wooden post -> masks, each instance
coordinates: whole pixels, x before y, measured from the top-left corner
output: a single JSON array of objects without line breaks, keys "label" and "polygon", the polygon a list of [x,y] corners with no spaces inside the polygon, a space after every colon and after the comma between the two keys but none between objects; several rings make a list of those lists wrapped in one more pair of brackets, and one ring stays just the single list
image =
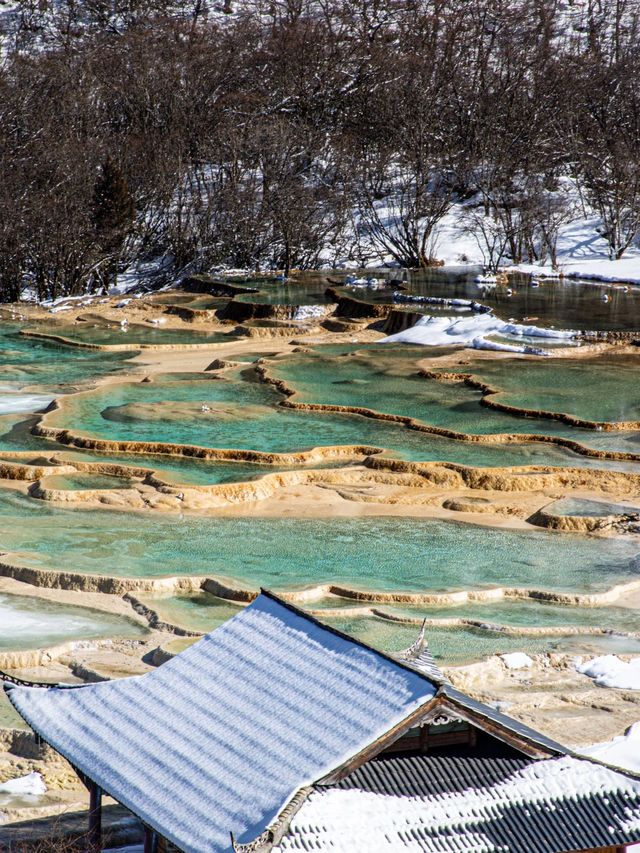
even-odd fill
[{"label": "wooden post", "polygon": [[158,837],[156,832],[149,827],[145,825],[144,836],[144,853],[157,853],[158,849]]},{"label": "wooden post", "polygon": [[102,830],[101,819],[102,815],[101,811],[102,807],[102,792],[99,786],[92,782],[89,785],[90,800],[89,813],[88,845],[91,853],[99,853],[102,849]]}]

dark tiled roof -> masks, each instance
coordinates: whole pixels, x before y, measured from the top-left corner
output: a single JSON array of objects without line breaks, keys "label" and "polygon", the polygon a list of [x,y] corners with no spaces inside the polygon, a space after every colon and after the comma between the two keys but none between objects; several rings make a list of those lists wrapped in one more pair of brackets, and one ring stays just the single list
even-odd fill
[{"label": "dark tiled roof", "polygon": [[589,761],[566,756],[551,759],[454,757],[428,755],[371,761],[331,787],[316,790],[296,816],[277,850],[343,853],[389,853],[402,850],[447,853],[560,853],[628,844],[640,841],[640,782]]},{"label": "dark tiled roof", "polygon": [[485,788],[503,781],[517,771],[532,763],[533,759],[525,758],[486,758],[451,756],[409,756],[368,762],[332,787],[344,789],[361,789],[383,794],[405,796],[428,796],[436,794],[459,793],[467,790]]}]

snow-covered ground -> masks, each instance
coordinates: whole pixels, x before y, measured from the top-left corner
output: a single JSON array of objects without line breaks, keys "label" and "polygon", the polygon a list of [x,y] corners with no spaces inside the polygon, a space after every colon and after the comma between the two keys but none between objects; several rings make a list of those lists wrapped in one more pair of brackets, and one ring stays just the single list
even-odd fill
[{"label": "snow-covered ground", "polygon": [[40,773],[32,772],[25,776],[19,777],[0,784],[0,825],[4,820],[2,808],[11,808],[16,806],[37,805],[40,797],[46,794],[47,787]]},{"label": "snow-covered ground", "polygon": [[596,218],[578,219],[560,228],[558,244],[558,271],[554,271],[549,265],[523,264],[509,268],[540,275],[554,276],[559,273],[567,277],[626,283],[640,283],[640,245],[631,246],[620,260],[611,260],[609,256],[609,247],[607,241],[599,234],[600,220]]},{"label": "snow-covered ground", "polygon": [[15,393],[13,394],[0,394],[0,415],[11,414],[33,413],[44,410],[50,405],[54,398],[53,396],[31,393],[19,394]]},{"label": "snow-covered ground", "polygon": [[610,741],[595,744],[581,749],[580,753],[598,760],[615,767],[628,770],[640,774],[640,721],[632,726],[622,735]]},{"label": "snow-covered ground", "polygon": [[[573,220],[560,227],[557,246],[558,265],[556,270],[548,263],[543,264],[512,264],[507,257],[500,265],[501,269],[551,277],[565,276],[570,278],[591,279],[603,281],[640,284],[640,244],[632,245],[620,260],[610,260],[608,241],[600,233],[601,223],[598,217],[578,216]],[[464,226],[464,214],[468,204],[453,204],[448,214],[439,223],[432,244],[432,255],[447,266],[478,265],[488,266],[490,260],[480,243]],[[377,262],[393,266],[397,265],[391,255],[377,253],[374,246],[366,246],[372,266]]]},{"label": "snow-covered ground", "polygon": [[[631,690],[640,690],[640,659],[635,659],[629,662],[623,661],[615,655],[605,655],[590,660],[576,667],[577,671],[595,680],[596,684],[603,687]],[[640,728],[638,734],[640,747]]]},{"label": "snow-covered ground", "polygon": [[[463,317],[445,317],[426,315],[418,320],[416,324],[410,328],[382,339],[381,343],[405,343],[429,346],[448,346],[455,345],[466,346],[476,349],[498,350],[519,353],[546,355],[544,350],[530,344],[520,342],[523,338],[565,340],[570,341],[576,334],[569,330],[554,330],[502,321],[491,314],[486,313]],[[489,340],[491,335],[497,335],[518,343],[505,343]]]},{"label": "snow-covered ground", "polygon": [[17,778],[0,784],[0,794],[39,796],[47,792],[46,786],[40,773],[33,772],[25,776]]}]

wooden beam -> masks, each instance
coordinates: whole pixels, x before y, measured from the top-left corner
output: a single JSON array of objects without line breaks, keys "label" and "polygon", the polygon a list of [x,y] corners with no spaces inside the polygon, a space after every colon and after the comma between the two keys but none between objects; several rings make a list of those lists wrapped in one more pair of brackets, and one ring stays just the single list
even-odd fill
[{"label": "wooden beam", "polygon": [[88,846],[91,853],[99,853],[102,849],[102,792],[99,786],[92,781],[89,785],[90,800],[89,813]]}]

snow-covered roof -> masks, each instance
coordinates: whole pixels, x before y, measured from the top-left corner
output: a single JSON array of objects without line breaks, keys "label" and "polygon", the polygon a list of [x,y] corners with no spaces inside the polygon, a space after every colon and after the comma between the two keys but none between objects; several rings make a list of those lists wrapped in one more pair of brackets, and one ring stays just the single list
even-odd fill
[{"label": "snow-covered roof", "polygon": [[553,853],[614,847],[640,841],[640,781],[597,764],[567,756],[539,761],[523,758],[456,757],[429,755],[370,761],[334,786],[315,789],[295,816],[274,853],[291,853],[295,851],[369,853],[408,851],[436,853]]},{"label": "snow-covered roof", "polygon": [[433,698],[438,686],[424,675],[323,625],[265,592],[246,609],[169,662],[142,676],[80,686],[45,689],[5,685],[12,703],[34,730],[78,769],[163,836],[189,853],[215,853],[231,849],[230,832],[243,844],[257,837],[274,821],[296,792],[329,774],[394,728]]},{"label": "snow-covered roof", "polygon": [[458,712],[480,729],[487,729],[497,738],[513,745],[525,754],[540,757],[565,754],[569,752],[567,748],[542,733],[482,702],[471,697],[446,682],[439,692],[439,703]]}]

